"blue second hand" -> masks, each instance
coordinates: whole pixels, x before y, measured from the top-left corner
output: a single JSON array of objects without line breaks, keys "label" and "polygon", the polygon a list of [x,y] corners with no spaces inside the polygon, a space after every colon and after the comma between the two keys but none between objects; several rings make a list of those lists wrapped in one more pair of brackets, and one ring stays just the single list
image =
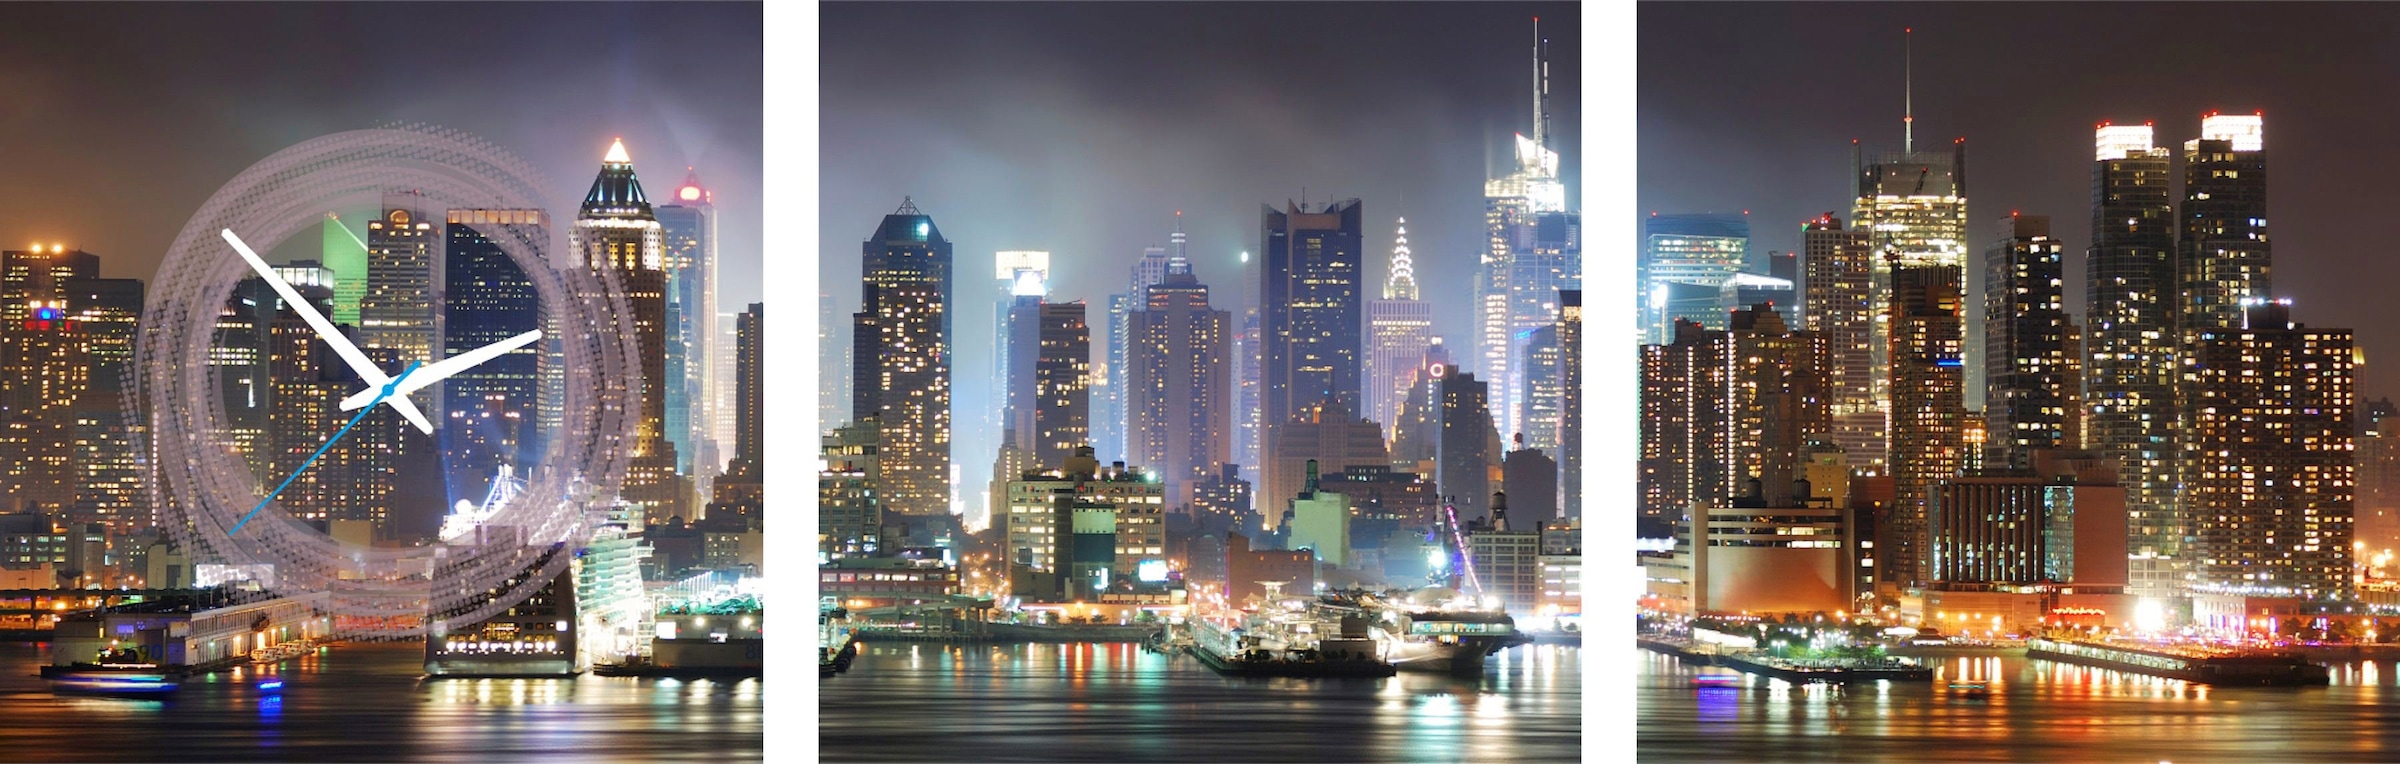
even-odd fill
[{"label": "blue second hand", "polygon": [[385,385],[380,394],[323,444],[290,476],[248,513],[228,532],[229,536],[236,533],[293,481],[324,454],[327,450],[378,405],[394,394],[397,388],[422,362],[411,362],[400,375]]}]

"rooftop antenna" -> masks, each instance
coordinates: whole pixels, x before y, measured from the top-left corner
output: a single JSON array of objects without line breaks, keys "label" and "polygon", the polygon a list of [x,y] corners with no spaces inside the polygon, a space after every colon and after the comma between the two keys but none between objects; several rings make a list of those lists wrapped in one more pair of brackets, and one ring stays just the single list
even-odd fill
[{"label": "rooftop antenna", "polygon": [[1546,39],[1542,37],[1539,28],[1539,19],[1537,15],[1533,18],[1534,26],[1535,52],[1534,132],[1533,141],[1537,148],[1547,148],[1548,124],[1546,109],[1548,93],[1546,49]]},{"label": "rooftop antenna", "polygon": [[1913,28],[1904,27],[1904,153],[1913,152]]}]

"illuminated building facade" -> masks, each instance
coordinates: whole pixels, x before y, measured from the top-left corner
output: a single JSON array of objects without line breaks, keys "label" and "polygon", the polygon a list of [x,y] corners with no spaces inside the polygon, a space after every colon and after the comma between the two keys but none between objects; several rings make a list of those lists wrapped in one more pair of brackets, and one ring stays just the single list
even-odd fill
[{"label": "illuminated building facade", "polygon": [[1092,435],[1097,457],[1108,460],[1132,458],[1130,421],[1133,415],[1129,371],[1131,347],[1134,340],[1132,314],[1145,308],[1148,288],[1163,282],[1171,262],[1181,261],[1188,272],[1188,262],[1178,257],[1171,259],[1164,248],[1149,246],[1131,268],[1127,290],[1109,296],[1106,332],[1106,356],[1093,365],[1094,403]]},{"label": "illuminated building facade", "polygon": [[[996,312],[994,383],[1001,392],[999,403],[999,428],[1011,438],[1007,441],[1021,449],[1031,449],[1035,431],[1032,419],[1033,371],[1039,345],[1039,309],[1048,293],[1049,251],[999,251],[995,256],[998,285]],[[1009,472],[994,473],[995,480],[1005,480]]]},{"label": "illuminated building facade", "polygon": [[[1164,485],[1141,468],[1129,468],[1119,462],[1101,466],[1087,445],[1055,467],[1020,475],[1008,482],[1008,511],[1005,519],[1006,559],[1014,566],[1056,572],[1062,535],[1072,544],[1074,508],[1108,508],[1112,535],[1121,522],[1127,531],[1109,543],[1112,571],[1118,555],[1139,555],[1155,559],[1164,558]],[[1122,575],[1131,575],[1133,568],[1129,564]]]},{"label": "illuminated building facade", "polygon": [[1511,252],[1507,279],[1508,307],[1506,374],[1488,378],[1507,393],[1494,397],[1494,413],[1504,434],[1515,435],[1536,426],[1525,421],[1527,390],[1535,375],[1533,355],[1537,332],[1554,324],[1559,310],[1559,291],[1580,288],[1580,215],[1570,211],[1541,211],[1534,214],[1529,230],[1531,239]]},{"label": "illuminated building facade", "polygon": [[2353,583],[2352,552],[2354,508],[2354,343],[2352,330],[2312,328],[2290,321],[2290,301],[2252,300],[2246,307],[2245,326],[2198,331],[2185,370],[2194,418],[2189,438],[2195,462],[2187,495],[2193,521],[2196,586],[2219,593],[2349,599]]},{"label": "illuminated building facade", "polygon": [[1887,529],[1889,567],[1899,583],[1928,581],[1925,550],[1927,514],[1941,483],[1957,478],[1965,468],[1963,325],[1960,268],[1954,265],[1910,266],[1895,260],[1891,273],[1890,333],[1891,387],[1891,463],[1895,484],[1895,499]]},{"label": "illuminated building facade", "polygon": [[707,492],[706,480],[722,467],[713,425],[715,414],[710,394],[714,380],[717,326],[718,217],[711,190],[702,184],[695,171],[687,168],[687,178],[676,188],[670,200],[653,208],[663,236],[662,267],[666,271],[664,432],[682,463],[677,466],[682,473],[695,477],[695,489]]},{"label": "illuminated building facade", "polygon": [[875,234],[862,245],[863,266],[862,311],[854,316],[853,419],[877,418],[882,424],[880,485],[886,511],[906,515],[946,514],[951,457],[950,371],[951,363],[950,305],[952,245],[910,201],[903,206],[884,218]]},{"label": "illuminated building facade", "polygon": [[1870,312],[1877,322],[1869,347],[1873,357],[1870,368],[1875,399],[1891,414],[1893,460],[1897,460],[1899,418],[1890,375],[1897,366],[1889,354],[1894,346],[1889,320],[1897,289],[1890,266],[1964,268],[1968,249],[1966,149],[1962,138],[1947,152],[1916,152],[1910,144],[1900,153],[1885,153],[1869,162],[1854,141],[1854,200],[1851,229],[1865,233],[1873,267]]},{"label": "illuminated building facade", "polygon": [[1167,486],[1170,507],[1190,504],[1193,484],[1216,472],[1220,464],[1231,462],[1230,412],[1229,312],[1211,308],[1208,288],[1191,273],[1188,262],[1173,264],[1161,283],[1146,288],[1143,308],[1129,315],[1130,346],[1124,371],[1127,381],[1130,446],[1134,462],[1153,466]]},{"label": "illuminated building facade", "polygon": [[2267,163],[2263,142],[2263,116],[2211,114],[2201,121],[2200,137],[2184,143],[2185,176],[2177,279],[2182,301],[2178,318],[2185,333],[2242,326],[2244,301],[2270,297],[2272,252],[2267,225]]},{"label": "illuminated building facade", "polygon": [[575,263],[594,269],[611,269],[623,290],[643,375],[636,394],[638,419],[622,490],[625,499],[643,506],[652,525],[685,515],[685,491],[678,487],[675,449],[665,432],[666,387],[666,280],[663,232],[621,140],[611,146],[569,232]]},{"label": "illuminated building facade", "polygon": [[2024,470],[2020,474],[1960,477],[1941,486],[1928,519],[1929,580],[1937,582],[2023,585],[2049,582],[2096,586],[2123,586],[2126,576],[2124,491],[2115,485],[2081,484],[2071,476],[2044,478]]},{"label": "illuminated building facade", "polygon": [[[390,195],[384,200],[381,217],[368,222],[366,289],[358,306],[361,347],[392,349],[401,363],[431,359],[435,341],[433,304],[437,288],[433,266],[437,241],[436,223],[420,206],[422,200],[414,195]],[[399,369],[386,369],[386,373],[397,374]]]},{"label": "illuminated building facade", "polygon": [[[1559,176],[1559,155],[1549,148],[1547,41],[1540,33],[1537,18],[1534,31],[1534,78],[1532,136],[1515,135],[1515,172],[1487,180],[1484,191],[1487,245],[1474,280],[1474,360],[1483,380],[1497,387],[1491,401],[1498,425],[1514,428],[1516,369],[1521,333],[1548,321],[1554,310],[1556,290],[1575,287],[1579,276],[1577,219],[1567,211],[1565,187]],[[1545,243],[1545,225],[1551,237]]]},{"label": "illuminated building facade", "polygon": [[2182,587],[2180,558],[2186,532],[2175,494],[2177,362],[2174,223],[2168,150],[2154,146],[2151,126],[2115,126],[2103,123],[2095,131],[2093,239],[2087,258],[2084,389],[2086,447],[2116,458],[2125,466],[2132,554],[2137,559],[2132,592],[2142,596],[2166,595]]},{"label": "illuminated building facade", "polygon": [[2075,447],[2068,431],[2068,409],[2074,398],[2067,389],[2081,386],[2068,357],[2069,322],[2064,307],[2063,244],[2051,236],[2048,216],[2012,215],[1999,221],[1997,236],[1984,256],[1984,339],[1986,446],[1985,462],[1994,466],[2029,468],[2032,450]]},{"label": "illuminated building facade", "polygon": [[1875,265],[1869,232],[1845,227],[1841,219],[1829,212],[1803,225],[1804,254],[1801,311],[1807,329],[1825,337],[1828,387],[1824,400],[1833,426],[1833,439],[1843,450],[1851,467],[1877,471],[1886,460],[1888,437],[1887,411],[1876,393],[1874,364],[1878,355],[1873,349],[1881,319],[1875,311]]},{"label": "illuminated building facade", "polygon": [[1671,305],[1672,285],[1689,285],[1711,294],[1746,265],[1751,231],[1746,215],[1696,214],[1652,215],[1645,219],[1638,282],[1644,343],[1654,345],[1672,344],[1674,323],[1677,318],[1702,321],[1706,316],[1682,314]]},{"label": "illuminated building facade", "polygon": [[[482,347],[543,327],[541,300],[526,272],[494,241],[548,242],[548,213],[529,209],[452,209],[445,213],[442,349],[445,356]],[[529,344],[438,382],[443,423],[439,432],[450,501],[471,500],[487,495],[490,478],[503,463],[529,474],[544,455],[538,429],[541,357],[540,347]]]},{"label": "illuminated building facade", "polygon": [[1718,505],[1741,493],[1749,479],[1788,483],[1791,477],[1766,474],[1769,464],[1793,465],[1810,439],[1822,437],[1831,425],[1822,402],[1827,385],[1824,337],[1814,332],[1792,330],[1779,313],[1761,305],[1733,314],[1729,331],[1709,331],[1690,321],[1679,321],[1676,343],[1643,347],[1639,526],[1646,538],[1664,537],[1699,505]]},{"label": "illuminated building facade", "polygon": [[1581,339],[1582,327],[1581,290],[1563,290],[1560,294],[1561,311],[1556,331],[1560,348],[1560,455],[1562,508],[1566,518],[1581,522],[1581,372],[1583,360]]},{"label": "illuminated building facade", "polygon": [[1315,207],[1290,203],[1283,212],[1262,206],[1262,401],[1268,453],[1274,453],[1275,430],[1304,411],[1325,401],[1339,401],[1347,411],[1358,411],[1362,378],[1362,205],[1353,199]]},{"label": "illuminated building facade", "polygon": [[1394,437],[1401,406],[1419,360],[1432,340],[1432,304],[1421,299],[1406,236],[1405,218],[1398,219],[1396,240],[1381,298],[1368,301],[1369,348],[1365,361],[1365,416],[1385,426],[1387,437]]},{"label": "illuminated building facade", "polygon": [[1036,461],[1043,464],[1062,463],[1081,448],[1091,447],[1091,404],[1090,331],[1085,319],[1085,303],[1077,302],[1041,305],[1039,313],[1039,347],[1034,366],[1035,403],[1033,414]]},{"label": "illuminated building facade", "polygon": [[879,429],[877,422],[870,418],[836,428],[822,438],[820,454],[819,491],[819,530],[818,549],[821,560],[873,555],[878,550],[882,511],[877,489]]}]

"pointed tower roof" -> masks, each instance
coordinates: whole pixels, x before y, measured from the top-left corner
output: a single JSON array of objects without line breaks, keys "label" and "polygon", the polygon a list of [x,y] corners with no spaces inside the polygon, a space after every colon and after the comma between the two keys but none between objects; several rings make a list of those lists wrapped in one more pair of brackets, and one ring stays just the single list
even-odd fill
[{"label": "pointed tower roof", "polygon": [[628,217],[642,219],[654,219],[653,210],[635,174],[629,155],[621,139],[614,141],[604,157],[603,164],[581,207],[579,217]]},{"label": "pointed tower roof", "polygon": [[911,197],[904,197],[903,204],[893,213],[886,216],[873,237],[872,241],[895,242],[909,241],[926,242],[946,242],[932,222],[930,216],[924,214],[916,208]]},{"label": "pointed tower roof", "polygon": [[1399,218],[1396,241],[1390,263],[1390,270],[1383,292],[1384,299],[1420,300],[1418,285],[1413,274],[1413,261],[1406,237],[1405,218]]}]

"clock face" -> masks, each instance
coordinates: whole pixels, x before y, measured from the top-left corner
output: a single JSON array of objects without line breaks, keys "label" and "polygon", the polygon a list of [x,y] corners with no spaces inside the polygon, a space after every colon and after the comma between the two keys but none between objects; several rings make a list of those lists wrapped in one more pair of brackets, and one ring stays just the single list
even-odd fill
[{"label": "clock face", "polygon": [[[449,348],[446,358],[404,358],[388,347],[362,352],[344,330],[298,306],[310,301],[257,255],[294,236],[315,236],[330,211],[381,204],[386,193],[412,192],[419,216],[400,209],[382,217],[393,226],[423,227],[425,211],[491,209],[540,210],[558,198],[525,163],[501,149],[451,131],[379,128],[335,134],[295,145],[262,160],[228,182],[197,211],[169,250],[148,295],[140,334],[136,367],[141,394],[126,405],[147,410],[155,458],[150,488],[161,522],[197,567],[251,580],[271,595],[312,597],[345,637],[411,636],[437,621],[481,621],[536,589],[517,583],[555,578],[611,507],[626,470],[640,372],[623,290],[611,273],[551,259],[558,230],[548,226],[485,224],[471,228],[506,254],[539,296],[542,329],[479,348]],[[285,487],[322,465],[261,471],[262,425],[232,416],[225,391],[235,375],[224,361],[222,319],[244,300],[282,305],[256,320],[277,322],[277,349],[309,347],[335,357],[308,407],[277,405],[274,426],[308,433],[290,440],[337,451],[373,422],[406,435],[437,433],[436,422],[417,411],[433,397],[421,389],[519,348],[535,347],[556,360],[559,409],[535,468],[512,479],[464,526],[412,545],[361,545],[340,541],[288,510]],[[390,474],[389,481],[442,481],[442,475]],[[298,456],[278,452],[265,462],[284,468]]]}]

